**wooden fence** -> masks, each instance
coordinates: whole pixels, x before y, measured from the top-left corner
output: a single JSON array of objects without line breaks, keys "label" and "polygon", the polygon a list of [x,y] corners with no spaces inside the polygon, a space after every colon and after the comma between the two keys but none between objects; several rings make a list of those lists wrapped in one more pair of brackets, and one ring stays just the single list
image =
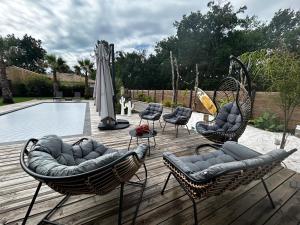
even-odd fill
[{"label": "wooden fence", "polygon": [[[279,93],[275,92],[256,92],[253,109],[253,118],[259,117],[262,113],[267,112],[275,113],[279,118],[279,119],[283,120],[284,116],[283,110],[280,106]],[[129,90],[129,93],[132,99],[137,99],[139,94],[143,94],[152,98],[155,102],[159,102],[164,103],[168,101],[171,102],[172,100],[172,96],[173,90]],[[195,98],[195,92],[187,90],[178,90],[178,96],[177,101],[184,106],[189,107],[198,112],[207,113],[206,109],[203,106],[197,97]],[[300,124],[300,107],[297,107],[295,110],[290,122],[289,129],[294,130],[297,124]],[[205,91],[211,98],[213,95],[213,91]]]}]

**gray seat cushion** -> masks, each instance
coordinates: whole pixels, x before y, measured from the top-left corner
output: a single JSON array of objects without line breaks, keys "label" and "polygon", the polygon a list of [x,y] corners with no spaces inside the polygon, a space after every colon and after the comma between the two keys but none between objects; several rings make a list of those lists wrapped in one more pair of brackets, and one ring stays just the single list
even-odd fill
[{"label": "gray seat cushion", "polygon": [[223,151],[212,151],[212,152],[204,154],[198,155],[185,156],[177,157],[173,154],[168,152],[164,153],[163,156],[164,157],[168,159],[168,161],[172,162],[174,165],[185,173],[190,174],[201,171],[213,165],[222,163],[235,161],[235,159],[231,156],[226,154],[225,155]]},{"label": "gray seat cushion", "polygon": [[241,126],[242,120],[241,114],[235,102],[232,102],[225,104],[220,110],[215,119],[215,123],[213,125],[209,125],[202,122],[198,122],[196,125],[196,129],[198,133],[205,134],[216,132],[216,131],[221,132],[233,132],[235,131]]},{"label": "gray seat cushion", "polygon": [[145,110],[141,112],[140,112],[139,116],[143,119],[150,120],[159,120],[161,116],[163,109],[163,108],[162,104],[156,103],[149,103],[149,104]]},{"label": "gray seat cushion", "polygon": [[[28,156],[28,164],[29,168],[39,174],[49,176],[69,176],[87,172],[104,166],[118,159],[128,152],[125,150],[117,150],[109,148],[91,139],[80,144],[73,146],[62,141],[62,139],[54,135],[49,135],[41,138],[30,152]],[[140,145],[135,151],[140,159],[144,159],[147,149],[147,145]]]},{"label": "gray seat cushion", "polygon": [[277,149],[269,152],[263,155],[251,149],[239,144],[235,142],[228,141],[224,143],[220,149],[205,154],[176,157],[174,154],[167,152],[163,154],[163,157],[177,168],[179,169],[189,177],[200,182],[207,182],[215,177],[228,172],[247,169],[257,167],[277,161],[281,161],[288,157],[291,153],[281,149]]}]

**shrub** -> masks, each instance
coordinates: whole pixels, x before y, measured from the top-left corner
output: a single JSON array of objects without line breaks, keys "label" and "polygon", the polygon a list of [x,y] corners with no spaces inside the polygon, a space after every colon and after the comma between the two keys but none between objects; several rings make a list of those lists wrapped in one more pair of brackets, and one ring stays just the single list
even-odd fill
[{"label": "shrub", "polygon": [[144,101],[148,103],[153,102],[154,102],[153,98],[150,96],[145,96]]},{"label": "shrub", "polygon": [[46,77],[36,77],[30,76],[32,77],[28,77],[25,81],[26,88],[27,90],[27,96],[32,97],[48,97],[53,96],[53,88],[52,81]]},{"label": "shrub", "polygon": [[177,104],[175,103],[171,103],[171,107],[173,108],[180,107],[184,107],[184,104],[178,102]]},{"label": "shrub", "polygon": [[143,93],[139,93],[137,97],[137,100],[142,101],[146,100],[145,99],[145,95]]},{"label": "shrub", "polygon": [[[13,95],[17,97],[27,97],[25,96],[34,97],[52,97],[53,95],[53,85],[52,80],[51,80],[46,77],[28,76],[24,82],[17,82],[12,84]],[[80,92],[82,97],[84,95],[84,91],[85,87],[83,82],[78,82],[74,84],[75,83],[62,82],[59,86],[59,90],[63,92],[64,97],[72,97],[74,96],[74,92]]]},{"label": "shrub", "polygon": [[279,132],[283,131],[283,126],[280,122],[278,118],[275,113],[264,112],[262,115],[251,121],[255,127],[265,130],[273,132]]},{"label": "shrub", "polygon": [[27,89],[26,85],[23,83],[17,82],[19,83],[14,83],[12,84],[12,88],[13,96],[18,97],[26,97],[27,95],[28,90]]},{"label": "shrub", "polygon": [[148,102],[149,103],[154,101],[152,97],[150,96],[146,96],[145,94],[141,93],[139,95],[138,93],[137,100],[145,102]]},{"label": "shrub", "polygon": [[167,100],[165,100],[164,102],[163,100],[163,105],[166,107],[171,107],[172,105],[171,101]]},{"label": "shrub", "polygon": [[74,96],[74,92],[80,92],[82,97],[83,95],[84,97],[84,94],[85,86],[83,82],[82,83],[78,83],[71,85],[73,84],[68,84],[60,85],[59,90],[63,92],[64,97],[72,97]]}]

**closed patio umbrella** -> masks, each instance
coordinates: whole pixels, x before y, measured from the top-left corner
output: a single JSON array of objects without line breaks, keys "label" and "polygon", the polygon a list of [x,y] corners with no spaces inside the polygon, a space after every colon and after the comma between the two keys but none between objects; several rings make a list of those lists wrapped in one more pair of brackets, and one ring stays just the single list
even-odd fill
[{"label": "closed patio umbrella", "polygon": [[113,97],[114,93],[111,75],[109,63],[109,50],[103,43],[97,44],[96,53],[96,61],[97,66],[96,77],[96,81],[94,91],[96,110],[98,111],[101,118],[101,122],[106,126],[111,126],[115,124],[115,116],[113,102]]},{"label": "closed patio umbrella", "polygon": [[[110,59],[112,59],[112,65],[114,65],[114,52],[113,43],[109,46],[102,42],[98,42],[96,46],[95,52],[96,56],[96,64],[97,68],[96,75],[96,80],[94,88],[93,96],[95,100],[95,104],[97,112],[99,112],[100,118],[101,116],[101,121],[97,127],[101,130],[106,130],[121,129],[125,128],[129,126],[129,122],[126,120],[116,120],[113,97],[114,97],[114,88],[113,83],[114,81],[111,76]],[[114,72],[114,70],[111,71]]]}]

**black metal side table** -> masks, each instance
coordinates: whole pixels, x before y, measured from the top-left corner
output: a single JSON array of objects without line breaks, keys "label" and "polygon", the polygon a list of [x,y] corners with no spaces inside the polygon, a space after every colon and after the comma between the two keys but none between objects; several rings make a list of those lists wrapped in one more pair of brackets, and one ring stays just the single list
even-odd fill
[{"label": "black metal side table", "polygon": [[129,131],[130,139],[128,147],[128,151],[129,150],[133,137],[137,138],[136,139],[136,142],[138,146],[139,140],[140,139],[147,139],[148,143],[148,156],[150,156],[150,148],[151,150],[150,142],[150,138],[153,138],[154,142],[154,146],[153,146],[155,149],[156,143],[155,136],[157,135],[157,131],[156,131],[152,129],[150,129],[149,133],[143,133],[143,135],[137,135],[136,130],[134,129],[132,129]]}]

